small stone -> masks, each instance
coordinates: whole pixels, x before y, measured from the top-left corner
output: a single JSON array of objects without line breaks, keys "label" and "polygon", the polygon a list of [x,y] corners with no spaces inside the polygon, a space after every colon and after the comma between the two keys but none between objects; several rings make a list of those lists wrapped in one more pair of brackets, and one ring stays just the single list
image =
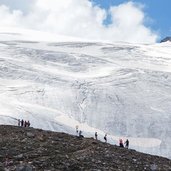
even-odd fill
[{"label": "small stone", "polygon": [[138,160],[134,159],[132,160],[135,162]]},{"label": "small stone", "polygon": [[18,166],[16,169],[16,171],[32,171],[33,170],[31,166],[27,165],[21,165],[23,166]]},{"label": "small stone", "polygon": [[157,165],[153,164],[150,166],[150,167],[152,171],[156,171],[157,169]]},{"label": "small stone", "polygon": [[35,136],[33,133],[29,132],[26,133],[27,137],[32,138],[36,137]]},{"label": "small stone", "polygon": [[25,139],[21,140],[21,142],[26,142],[27,140],[27,138],[23,138]]},{"label": "small stone", "polygon": [[23,158],[23,154],[21,154],[14,157],[17,159],[22,159]]}]

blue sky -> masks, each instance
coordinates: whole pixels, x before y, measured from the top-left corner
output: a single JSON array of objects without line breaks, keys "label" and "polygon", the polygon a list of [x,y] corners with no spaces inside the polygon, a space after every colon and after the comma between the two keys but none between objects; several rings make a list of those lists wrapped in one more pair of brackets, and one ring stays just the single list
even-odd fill
[{"label": "blue sky", "polygon": [[[144,10],[145,14],[152,20],[150,20],[146,23],[145,23],[147,26],[152,28],[153,30],[158,32],[161,38],[163,38],[167,36],[171,36],[171,0],[133,0],[133,2],[140,3],[144,5]],[[114,5],[114,6],[129,1],[123,0],[91,0],[93,1],[97,4],[98,4],[102,7],[108,9],[110,6]]]}]

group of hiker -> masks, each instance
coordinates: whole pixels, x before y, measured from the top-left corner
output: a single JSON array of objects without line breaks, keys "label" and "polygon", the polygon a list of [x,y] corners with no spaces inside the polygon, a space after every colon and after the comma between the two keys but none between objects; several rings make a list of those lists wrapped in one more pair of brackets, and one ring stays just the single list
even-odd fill
[{"label": "group of hiker", "polygon": [[[122,139],[119,139],[119,146],[122,147],[129,148],[129,140],[127,139],[124,143]],[[76,127],[76,133],[78,136],[79,137],[85,137],[82,135],[82,131],[80,130],[78,130],[78,124]],[[105,143],[107,143],[107,135],[106,133],[104,137]],[[95,134],[95,139],[98,140],[98,135],[96,131]],[[125,145],[125,146],[124,147],[124,145]]]},{"label": "group of hiker", "polygon": [[[125,144],[125,148],[129,148],[129,140],[127,139],[123,144],[123,140],[121,139],[119,139],[119,145],[120,147],[124,147],[124,143]],[[104,139],[107,144],[107,134],[105,134]],[[95,132],[95,138],[97,141],[97,132]]]},{"label": "group of hiker", "polygon": [[23,127],[30,127],[30,121],[28,120],[27,122],[25,119],[25,122],[22,118],[22,120],[18,119],[18,126]]},{"label": "group of hiker", "polygon": [[119,145],[120,147],[124,147],[124,143],[125,144],[125,148],[129,148],[129,140],[127,139],[123,144],[123,140],[121,139],[119,139]]},{"label": "group of hiker", "polygon": [[[23,127],[30,127],[30,123],[28,119],[28,121],[25,120],[25,122],[22,118],[22,120],[18,119],[18,126]],[[121,139],[119,139],[119,146],[122,147],[129,148],[129,140],[127,139],[123,144],[123,140]],[[78,137],[82,138],[85,136],[82,135],[82,131],[80,130],[78,130],[78,124],[76,127],[76,135],[77,133]],[[105,143],[107,143],[107,135],[106,133],[104,137]],[[95,134],[95,139],[98,140],[98,135],[96,131]],[[125,143],[125,147],[124,145]]]}]

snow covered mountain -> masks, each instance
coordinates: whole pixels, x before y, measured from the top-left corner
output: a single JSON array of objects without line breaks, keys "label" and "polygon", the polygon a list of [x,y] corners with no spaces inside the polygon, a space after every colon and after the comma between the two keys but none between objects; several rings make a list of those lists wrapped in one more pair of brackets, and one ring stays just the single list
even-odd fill
[{"label": "snow covered mountain", "polygon": [[131,148],[144,152],[168,157],[171,158],[171,75],[171,43],[166,43],[151,45],[143,45],[124,43],[109,43],[75,39],[62,36],[56,36],[44,33],[25,30],[12,29],[0,29],[0,124],[17,124],[17,119],[30,120],[32,127],[67,132],[75,134],[75,127],[77,124],[85,136],[94,136],[94,132],[98,130],[99,139],[103,140],[104,133],[108,133],[108,139],[110,143],[118,144],[118,138],[129,139]]},{"label": "snow covered mountain", "polygon": [[165,37],[165,38],[161,40],[161,43],[169,41],[171,42],[171,37],[167,36],[169,37]]}]

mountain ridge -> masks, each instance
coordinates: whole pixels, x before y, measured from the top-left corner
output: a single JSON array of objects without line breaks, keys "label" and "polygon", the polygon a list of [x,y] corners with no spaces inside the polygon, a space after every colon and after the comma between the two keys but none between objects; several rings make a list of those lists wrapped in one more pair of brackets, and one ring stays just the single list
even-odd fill
[{"label": "mountain ridge", "polygon": [[161,43],[166,42],[171,42],[171,36],[169,36],[165,37],[165,38],[161,40]]}]

